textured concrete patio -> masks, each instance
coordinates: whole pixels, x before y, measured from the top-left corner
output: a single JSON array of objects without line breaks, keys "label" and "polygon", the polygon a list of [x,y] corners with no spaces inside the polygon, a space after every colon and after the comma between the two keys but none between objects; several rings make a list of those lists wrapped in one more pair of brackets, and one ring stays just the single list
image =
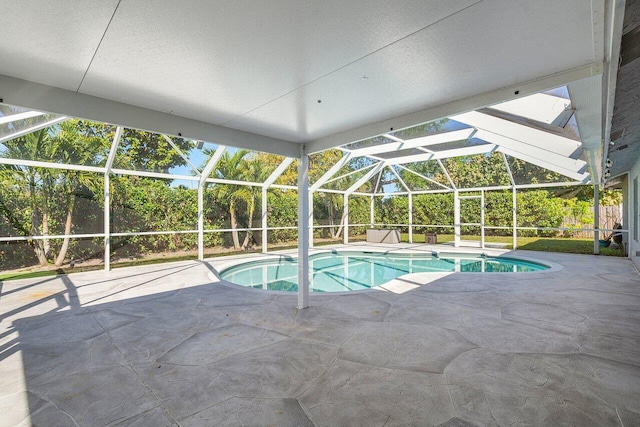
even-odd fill
[{"label": "textured concrete patio", "polygon": [[151,426],[275,425],[380,426],[405,425],[530,425],[623,426],[640,425],[640,277],[627,259],[517,251],[517,255],[557,263],[551,272],[523,274],[419,274],[406,276],[381,289],[340,295],[312,295],[310,309],[296,310],[296,295],[240,288],[215,280],[215,267],[229,262],[220,258],[207,263],[193,261],[0,283],[0,425],[83,426],[126,425]]}]

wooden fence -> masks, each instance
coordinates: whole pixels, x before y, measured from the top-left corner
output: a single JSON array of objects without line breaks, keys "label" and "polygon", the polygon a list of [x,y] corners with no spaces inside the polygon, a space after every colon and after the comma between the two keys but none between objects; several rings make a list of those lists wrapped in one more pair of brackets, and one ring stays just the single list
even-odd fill
[{"label": "wooden fence", "polygon": [[[599,229],[613,229],[617,223],[622,223],[623,212],[623,208],[622,204],[617,206],[599,206]],[[581,228],[579,224],[576,224],[575,219],[571,217],[565,217],[561,226],[563,228]],[[593,238],[593,232],[576,231],[570,233],[572,236],[580,238]],[[601,234],[601,239],[608,236],[612,233],[609,231],[603,231]],[[593,224],[582,224],[582,227],[587,228],[593,228]],[[590,208],[591,213],[595,212],[593,207]]]}]

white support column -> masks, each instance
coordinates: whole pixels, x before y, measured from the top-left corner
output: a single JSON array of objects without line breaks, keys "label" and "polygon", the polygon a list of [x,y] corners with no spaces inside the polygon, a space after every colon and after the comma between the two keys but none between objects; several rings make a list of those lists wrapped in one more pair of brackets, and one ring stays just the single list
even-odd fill
[{"label": "white support column", "polygon": [[105,172],[104,177],[104,219],[103,217],[104,225],[104,271],[110,271],[110,177],[109,172]]},{"label": "white support column", "polygon": [[481,192],[481,199],[480,197],[481,204],[480,221],[481,227],[481,248],[485,249],[485,196],[485,192],[483,189]]},{"label": "white support column", "polygon": [[344,198],[343,205],[344,203],[343,214],[343,219],[344,217],[343,226],[343,243],[348,245],[349,241],[349,213],[348,198],[348,194],[344,194]]},{"label": "white support column", "polygon": [[371,196],[370,207],[370,227],[373,228],[374,226],[375,220],[375,216],[374,212],[375,202],[374,203],[375,196],[373,195]]},{"label": "white support column", "polygon": [[408,198],[408,213],[409,235],[409,243],[413,243],[413,208],[412,195],[413,194],[409,193]]},{"label": "white support column", "polygon": [[261,217],[262,236],[261,241],[262,253],[267,253],[268,237],[267,232],[268,234],[267,228],[268,224],[267,211],[268,213],[267,206],[267,188],[263,186],[262,189]]},{"label": "white support column", "polygon": [[513,234],[513,250],[517,250],[517,190],[514,184],[512,191],[512,212]]},{"label": "white support column", "polygon": [[594,243],[594,255],[600,255],[599,246],[599,185],[594,183]]},{"label": "white support column", "polygon": [[460,202],[459,193],[457,189],[454,192],[454,247],[459,247],[460,245],[461,236],[460,215]]},{"label": "white support column", "polygon": [[111,170],[123,130],[123,127],[117,127],[115,132],[114,137],[107,160],[105,165],[104,180],[104,216],[103,218],[104,224],[103,223],[105,239],[104,237],[104,271],[110,271],[110,225],[110,176]]},{"label": "white support column", "polygon": [[298,162],[298,300],[297,309],[303,309],[309,307],[309,211],[309,188],[308,165],[308,156],[305,150],[305,145],[300,145],[300,158]]},{"label": "white support column", "polygon": [[314,219],[313,208],[313,196],[314,192],[313,191],[309,191],[309,246],[310,248],[314,247],[314,232],[313,223]]},{"label": "white support column", "polygon": [[197,195],[198,199],[198,259],[202,261],[204,258],[204,187],[205,183],[201,181],[198,181]]},{"label": "white support column", "polygon": [[513,243],[512,241],[513,250],[517,250],[517,214],[516,191],[516,183],[508,161],[506,156],[504,152],[501,152],[502,158],[509,176],[510,182],[512,186],[512,219],[513,231],[512,229],[513,237]]}]

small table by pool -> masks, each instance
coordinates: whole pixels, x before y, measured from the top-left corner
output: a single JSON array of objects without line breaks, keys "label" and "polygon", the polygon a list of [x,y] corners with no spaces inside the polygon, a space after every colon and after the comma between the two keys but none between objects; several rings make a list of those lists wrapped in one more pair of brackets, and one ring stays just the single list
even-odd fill
[{"label": "small table by pool", "polygon": [[373,243],[400,243],[400,235],[399,230],[395,229],[377,228],[379,229],[366,229],[366,241]]}]

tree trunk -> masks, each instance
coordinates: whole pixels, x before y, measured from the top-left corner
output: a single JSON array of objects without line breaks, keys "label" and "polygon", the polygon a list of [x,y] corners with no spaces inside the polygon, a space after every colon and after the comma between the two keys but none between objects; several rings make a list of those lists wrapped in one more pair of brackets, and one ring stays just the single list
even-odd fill
[{"label": "tree trunk", "polygon": [[[49,237],[49,216],[46,208],[42,216],[42,235]],[[51,253],[50,240],[46,237],[43,241],[43,248],[46,259],[51,259]]]},{"label": "tree trunk", "polygon": [[[66,220],[65,223],[65,229],[64,234],[68,236],[71,232],[72,222],[72,215],[74,207],[75,198],[72,194],[69,202]],[[65,236],[59,253],[55,263],[56,266],[61,266],[65,260],[70,238]]]},{"label": "tree trunk", "polygon": [[328,207],[329,220],[330,228],[330,233],[332,238],[337,238],[337,236],[335,232],[334,222],[334,218],[333,217],[334,213],[333,204],[331,200],[330,199],[327,207]]},{"label": "tree trunk", "polygon": [[[249,203],[249,213],[248,211],[249,216],[248,221],[248,228],[252,228],[252,218],[254,213],[255,207],[255,199],[252,197]],[[251,235],[252,231],[248,230],[245,236],[244,243],[243,241],[242,248],[243,250],[247,248]]]},{"label": "tree trunk", "polygon": [[43,244],[43,249],[47,260],[51,260],[53,258],[51,250],[51,243],[49,239],[48,239],[49,234],[50,204],[49,202],[51,198],[49,189],[53,188],[54,184],[52,183],[49,175],[45,174],[42,179],[42,191],[43,199],[41,203],[42,209],[42,236],[48,237],[42,240]]},{"label": "tree trunk", "polygon": [[335,238],[339,238],[339,237],[343,230],[344,222],[344,218],[345,220],[344,214],[341,219],[339,227],[337,232],[335,236]]},{"label": "tree trunk", "polygon": [[[31,214],[31,236],[39,236],[38,223],[38,211],[37,209],[38,205],[36,195],[36,185],[34,179],[32,178],[29,183],[29,191]],[[48,263],[42,240],[33,240],[31,244],[33,248],[40,265],[45,267]]]},{"label": "tree trunk", "polygon": [[231,228],[233,229],[232,233],[232,237],[234,246],[234,249],[241,249],[237,230],[234,230],[237,228],[237,224],[235,208],[235,203],[233,200],[230,204],[229,210],[230,214]]}]

